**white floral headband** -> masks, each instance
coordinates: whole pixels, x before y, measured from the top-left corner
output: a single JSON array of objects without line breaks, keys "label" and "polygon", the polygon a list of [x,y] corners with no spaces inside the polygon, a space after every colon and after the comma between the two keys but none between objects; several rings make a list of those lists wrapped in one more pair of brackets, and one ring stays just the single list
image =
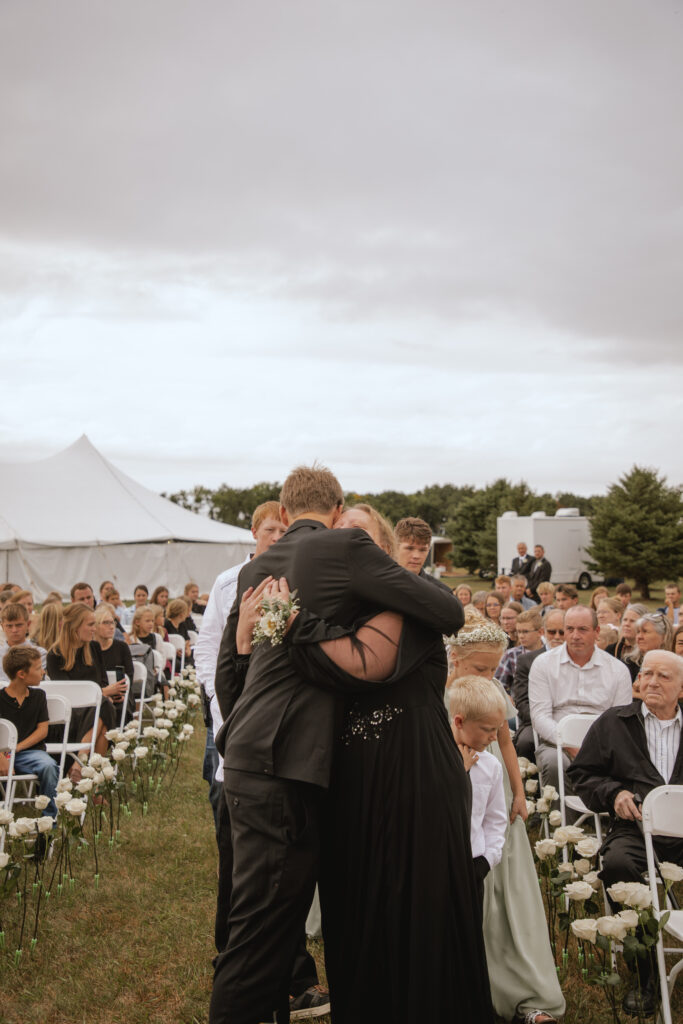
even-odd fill
[{"label": "white floral headband", "polygon": [[484,643],[507,646],[508,636],[504,630],[491,621],[483,621],[472,629],[467,631],[462,631],[455,635],[448,637],[446,643],[452,647],[465,647],[471,645]]}]

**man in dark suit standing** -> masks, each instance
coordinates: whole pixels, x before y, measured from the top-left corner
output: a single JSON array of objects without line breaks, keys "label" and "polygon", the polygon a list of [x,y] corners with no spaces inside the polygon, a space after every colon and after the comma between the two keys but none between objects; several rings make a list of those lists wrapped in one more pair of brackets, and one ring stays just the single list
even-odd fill
[{"label": "man in dark suit standing", "polygon": [[537,587],[541,582],[550,581],[552,568],[550,563],[545,557],[545,551],[543,545],[537,544],[534,548],[534,559],[527,570],[528,582],[527,595],[531,598],[538,604],[540,603],[540,598],[537,593]]},{"label": "man in dark suit standing", "polygon": [[531,566],[533,560],[528,553],[528,549],[525,542],[518,542],[517,547],[518,555],[513,558],[510,568],[510,575],[517,575],[515,574],[527,575]]},{"label": "man in dark suit standing", "polygon": [[288,529],[280,541],[240,571],[237,596],[221,642],[216,675],[216,693],[225,724],[215,741],[225,760],[225,795],[230,814],[233,858],[233,886],[227,948],[217,958],[210,1012],[210,1024],[257,1024],[276,1011],[278,1021],[289,1020],[289,978],[317,880],[321,818],[330,777],[334,741],[343,708],[343,697],[320,680],[320,688],[309,685],[297,676],[288,657],[287,642],[276,646],[264,641],[250,654],[250,638],[244,638],[238,628],[240,602],[267,578],[286,579],[302,606],[334,625],[347,628],[359,617],[390,608],[445,634],[456,632],[465,620],[460,603],[446,590],[403,570],[360,529],[332,530],[342,511],[344,497],[337,479],[325,468],[299,467],[288,476],[281,493],[281,517]]}]

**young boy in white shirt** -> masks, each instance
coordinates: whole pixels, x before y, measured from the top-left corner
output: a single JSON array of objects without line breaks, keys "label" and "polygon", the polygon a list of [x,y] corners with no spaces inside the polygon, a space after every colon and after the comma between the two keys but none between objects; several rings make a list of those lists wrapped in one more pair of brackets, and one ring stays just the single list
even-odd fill
[{"label": "young boy in white shirt", "polygon": [[496,685],[485,678],[474,676],[465,676],[453,681],[449,691],[449,700],[452,729],[470,775],[472,791],[471,845],[481,904],[483,905],[484,880],[489,871],[501,861],[508,821],[501,763],[485,749],[496,737],[506,718],[506,703]]}]

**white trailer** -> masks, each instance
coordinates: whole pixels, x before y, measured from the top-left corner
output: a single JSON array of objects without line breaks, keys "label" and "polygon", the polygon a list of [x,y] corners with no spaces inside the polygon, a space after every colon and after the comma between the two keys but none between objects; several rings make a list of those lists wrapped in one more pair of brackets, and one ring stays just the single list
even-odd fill
[{"label": "white trailer", "polygon": [[542,511],[535,512],[528,516],[520,516],[514,511],[506,511],[497,520],[497,557],[499,574],[509,572],[513,558],[517,555],[517,543],[526,542],[529,554],[533,556],[534,545],[541,544],[545,550],[545,556],[552,565],[551,581],[555,584],[562,583],[572,583],[582,590],[587,590],[592,584],[604,581],[604,576],[587,569],[586,562],[589,558],[587,551],[591,541],[590,518],[579,515],[579,510],[574,508],[561,508],[552,516],[548,516]]}]

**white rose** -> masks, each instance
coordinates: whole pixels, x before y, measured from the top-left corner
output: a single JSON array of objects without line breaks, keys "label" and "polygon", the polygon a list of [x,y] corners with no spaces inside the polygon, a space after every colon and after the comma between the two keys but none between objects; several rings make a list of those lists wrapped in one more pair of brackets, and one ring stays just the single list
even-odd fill
[{"label": "white rose", "polygon": [[41,816],[38,820],[38,831],[41,833],[45,833],[52,830],[54,823],[55,819],[49,816]]},{"label": "white rose", "polygon": [[574,920],[571,925],[572,930],[578,938],[585,942],[595,943],[597,935],[597,921],[589,918]]},{"label": "white rose", "polygon": [[3,851],[0,855],[0,869],[5,868],[9,862],[9,854]]},{"label": "white rose", "polygon": [[91,779],[95,778],[96,772],[95,768],[91,765],[84,765],[81,770],[81,774],[82,778]]},{"label": "white rose", "polygon": [[0,826],[5,826],[10,824],[14,819],[14,814],[10,811],[3,807],[0,807]]},{"label": "white rose", "polygon": [[539,860],[544,860],[549,857],[555,855],[557,851],[557,845],[553,840],[547,839],[536,841],[534,849]]},{"label": "white rose", "polygon": [[583,876],[583,880],[589,883],[593,889],[595,891],[599,890],[601,883],[597,871],[594,870],[587,873]]},{"label": "white rose", "polygon": [[548,821],[550,826],[554,827],[561,826],[562,818],[561,813],[559,810],[555,810],[550,813]]},{"label": "white rose", "polygon": [[177,710],[181,711],[181,712],[186,710],[186,705],[182,700],[178,699],[177,698],[174,702],[174,704]]},{"label": "white rose", "polygon": [[15,833],[17,836],[21,836],[33,833],[35,830],[35,819],[23,817],[15,820],[14,825]]},{"label": "white rose", "polygon": [[177,696],[177,690],[175,687],[171,687],[170,689],[169,687],[169,697],[173,699]]},{"label": "white rose", "polygon": [[622,920],[615,916],[604,916],[597,919],[597,931],[605,937],[619,941],[623,941],[629,929],[627,924]]},{"label": "white rose", "polygon": [[160,739],[165,740],[168,738],[170,734],[168,729],[166,728],[162,728],[158,730],[159,736]]},{"label": "white rose", "polygon": [[123,735],[120,729],[116,728],[117,729],[108,730],[105,734],[106,739],[115,744]]},{"label": "white rose", "polygon": [[124,760],[127,755],[125,749],[119,748],[121,747],[116,747],[112,752],[112,757],[116,762],[120,762]]},{"label": "white rose", "polygon": [[152,709],[152,713],[155,718],[157,718],[163,716],[164,712],[163,708],[159,706],[157,706]]},{"label": "white rose", "polygon": [[166,718],[158,718],[158,724],[160,728],[170,729],[173,727],[173,723],[170,719]]},{"label": "white rose", "polygon": [[597,839],[590,837],[586,837],[578,842],[576,845],[576,851],[583,857],[591,859],[597,854],[600,848],[600,844]]},{"label": "white rose", "polygon": [[[122,750],[123,752],[127,751],[130,746],[130,742],[127,740],[123,740],[116,744],[115,750]],[[112,750],[112,757],[114,757],[114,753]]]},{"label": "white rose", "polygon": [[98,771],[95,775],[93,781],[96,786],[102,785],[104,781],[104,775],[102,771]]},{"label": "white rose", "polygon": [[631,909],[627,909],[619,912],[616,916],[625,922],[629,929],[635,929],[639,923],[639,917],[636,911]]},{"label": "white rose", "polygon": [[661,876],[665,881],[678,882],[683,880],[683,868],[676,864],[671,862],[661,862],[660,867],[660,872]]},{"label": "white rose", "polygon": [[190,724],[184,724],[182,730],[187,736],[193,735],[194,731],[194,727]]},{"label": "white rose", "polygon": [[539,787],[539,781],[530,779],[525,782],[525,790],[528,794],[533,795],[536,793]]},{"label": "white rose", "polygon": [[190,707],[196,707],[200,702],[200,697],[195,694],[190,694],[187,699],[187,705]]},{"label": "white rose", "polygon": [[272,636],[276,633],[279,624],[278,617],[271,612],[268,612],[261,617],[259,624],[262,631],[266,636]]},{"label": "white rose", "polygon": [[58,781],[57,788],[57,793],[65,792],[69,792],[73,789],[73,784],[69,778],[64,778]]},{"label": "white rose", "polygon": [[89,763],[93,768],[98,769],[101,767],[102,761],[102,755],[98,753],[93,753],[89,760]]},{"label": "white rose", "polygon": [[584,834],[584,830],[576,826],[567,825],[555,830],[553,837],[560,845],[565,845],[568,843],[574,844],[581,840]]},{"label": "white rose", "polygon": [[60,809],[64,808],[66,805],[72,798],[70,792],[66,791],[62,791],[56,795],[55,800],[57,807]]},{"label": "white rose", "polygon": [[133,754],[137,759],[142,759],[147,756],[148,752],[148,747],[144,746],[139,746],[134,749]]},{"label": "white rose", "polygon": [[557,790],[551,785],[547,785],[543,787],[542,794],[543,798],[547,800],[551,803],[559,798],[559,794]]},{"label": "white rose", "polygon": [[39,795],[35,800],[34,805],[37,810],[42,810],[46,809],[50,801],[49,797],[46,795]]},{"label": "white rose", "polygon": [[84,794],[90,792],[93,788],[94,783],[91,778],[84,778],[76,785],[76,789],[79,793]]},{"label": "white rose", "polygon": [[143,737],[147,738],[148,737],[152,737],[156,735],[156,730],[153,726],[148,726],[143,729]]},{"label": "white rose", "polygon": [[183,742],[187,740],[188,738],[184,733],[180,733],[177,737],[177,741],[179,742]]},{"label": "white rose", "polygon": [[569,883],[564,887],[564,891],[568,898],[573,901],[583,901],[591,897],[593,893],[592,887],[584,881],[578,881]]},{"label": "white rose", "polygon": [[584,876],[590,872],[591,868],[591,864],[589,860],[585,859],[576,859],[573,863],[573,867],[575,872],[580,876]]},{"label": "white rose", "polygon": [[528,814],[531,815],[535,813],[536,805],[533,800],[527,799],[526,804]]},{"label": "white rose", "polygon": [[167,712],[167,717],[172,721],[177,720],[179,713],[174,707]]},{"label": "white rose", "polygon": [[102,772],[104,779],[108,782],[112,781],[116,777],[116,772],[114,767],[110,765],[103,766]]},{"label": "white rose", "polygon": [[527,767],[527,775],[534,775],[538,773],[538,769],[536,765],[534,763],[530,763]]},{"label": "white rose", "polygon": [[651,906],[652,900],[650,891],[648,886],[638,883],[634,883],[634,888],[628,894],[624,902],[628,906],[643,909]]},{"label": "white rose", "polygon": [[523,756],[518,758],[518,763],[520,770],[520,772],[525,773],[530,763],[529,759]]},{"label": "white rose", "polygon": [[551,806],[548,800],[541,798],[536,801],[535,806],[535,810],[540,814],[549,812]]},{"label": "white rose", "polygon": [[77,798],[73,798],[64,806],[67,812],[75,817],[79,817],[87,809],[87,804],[84,800]]},{"label": "white rose", "polygon": [[607,888],[607,892],[613,901],[622,904],[624,903],[628,892],[628,883],[622,882],[618,882]]}]

